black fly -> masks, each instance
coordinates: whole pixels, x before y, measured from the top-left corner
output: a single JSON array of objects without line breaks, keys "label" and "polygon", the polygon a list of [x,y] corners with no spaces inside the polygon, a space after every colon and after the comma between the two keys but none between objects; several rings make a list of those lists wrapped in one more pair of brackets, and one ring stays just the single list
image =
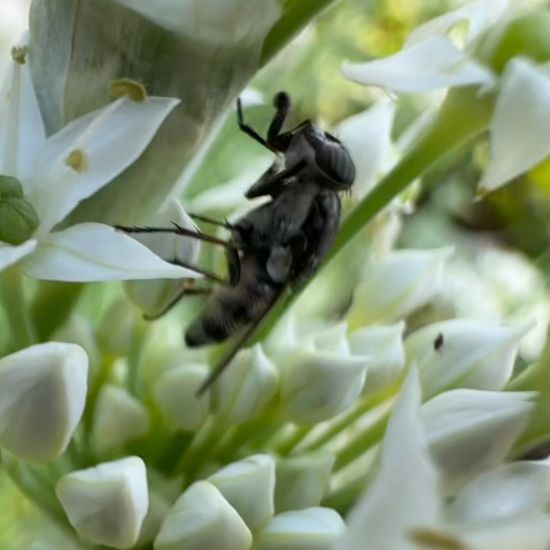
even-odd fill
[{"label": "black fly", "polygon": [[[274,96],[275,113],[265,139],[244,122],[240,100],[237,105],[238,124],[241,130],[278,156],[273,164],[247,191],[246,197],[270,196],[270,200],[249,212],[233,224],[218,222],[202,216],[195,216],[197,219],[226,227],[232,236],[227,241],[175,226],[171,228],[133,227],[116,226],[127,233],[168,232],[198,238],[225,247],[228,265],[229,279],[212,289],[197,288],[186,282],[180,294],[162,313],[164,313],[186,294],[210,293],[201,314],[185,331],[185,340],[188,346],[193,347],[222,341],[242,330],[241,336],[231,351],[211,373],[198,392],[200,394],[219,376],[287,287],[293,288],[309,278],[333,243],[339,223],[341,207],[338,192],[349,190],[355,178],[355,167],[347,151],[341,142],[308,119],[287,132],[280,132],[290,107],[290,98],[286,93],[280,92]],[[199,272],[219,283],[219,278],[203,270],[174,261]]]}]

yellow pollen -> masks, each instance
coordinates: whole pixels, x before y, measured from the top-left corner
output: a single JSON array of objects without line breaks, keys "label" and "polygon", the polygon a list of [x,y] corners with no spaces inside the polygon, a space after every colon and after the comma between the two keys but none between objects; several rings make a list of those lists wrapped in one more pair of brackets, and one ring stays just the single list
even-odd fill
[{"label": "yellow pollen", "polygon": [[412,542],[420,548],[428,550],[467,550],[467,548],[458,538],[451,534],[429,529],[415,529],[410,531],[409,538]]},{"label": "yellow pollen", "polygon": [[65,160],[65,164],[74,170],[75,172],[80,173],[84,172],[87,168],[87,160],[85,155],[83,151],[79,149],[74,150],[68,155]]},{"label": "yellow pollen", "polygon": [[127,97],[133,101],[138,102],[145,102],[148,98],[147,92],[144,86],[138,82],[130,79],[121,79],[109,82],[109,91],[112,97],[117,99],[123,97]]},{"label": "yellow pollen", "polygon": [[23,46],[21,47],[13,47],[11,51],[11,55],[13,60],[17,63],[21,65],[25,64],[26,62],[26,57],[28,52],[28,48],[27,46]]}]

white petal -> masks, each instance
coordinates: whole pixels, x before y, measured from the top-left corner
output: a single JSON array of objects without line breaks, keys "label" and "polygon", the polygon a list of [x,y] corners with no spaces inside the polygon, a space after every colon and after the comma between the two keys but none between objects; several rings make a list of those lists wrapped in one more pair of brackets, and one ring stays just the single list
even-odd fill
[{"label": "white petal", "polygon": [[4,243],[0,243],[0,271],[1,271],[17,262],[34,251],[37,245],[37,240],[29,240],[18,246],[9,245]]},{"label": "white petal", "polygon": [[[147,101],[135,102],[126,98],[120,99],[101,109],[78,118],[47,140],[34,164],[29,197],[39,215],[42,233],[47,231],[68,214],[79,202],[95,193],[119,174],[139,157],[156,133],[161,124],[178,103],[178,99],[151,97]],[[75,168],[70,166],[71,155],[77,155]]]},{"label": "white petal", "polygon": [[253,0],[225,0],[221,3],[217,0],[157,0],[153,3],[149,0],[115,0],[120,4],[127,6],[161,26],[196,40],[214,44],[225,47],[241,41],[253,41],[262,39],[281,14],[280,3],[276,0],[264,0],[260,3]]},{"label": "white petal", "polygon": [[430,20],[416,28],[409,36],[406,41],[404,47],[407,48],[424,40],[430,37],[440,35],[446,35],[457,25],[464,22],[468,24],[466,43],[468,43],[475,39],[487,28],[501,17],[505,12],[508,6],[508,0],[483,0],[481,1],[468,4],[454,11],[446,13],[440,16]]},{"label": "white petal", "polygon": [[148,508],[148,495],[145,463],[138,457],[128,457],[111,462],[103,463],[87,469],[73,472],[62,477],[56,487],[56,493],[72,525],[79,535],[95,543],[118,548],[131,548],[137,540]]},{"label": "white petal", "polygon": [[490,164],[479,185],[481,192],[492,191],[505,183],[532,168],[550,154],[550,134],[547,130],[550,126],[550,76],[526,60],[514,58],[508,65],[503,77],[501,90],[497,99],[495,111],[490,129],[490,149],[491,157]]},{"label": "white petal", "polygon": [[457,488],[479,473],[499,464],[505,459],[516,439],[526,424],[534,405],[531,400],[536,396],[536,392],[493,392],[473,390],[455,390],[440,394],[423,406],[422,413],[428,436],[432,456],[439,467],[442,474],[445,492],[453,494]]},{"label": "white petal", "polygon": [[335,550],[355,550],[365,547],[365,541],[368,541],[368,550],[409,550],[410,546],[405,538],[409,531],[416,527],[434,524],[439,520],[440,508],[437,486],[437,473],[428,453],[426,436],[420,414],[421,393],[417,372],[413,367],[402,390],[386,432],[382,447],[380,467],[375,479],[347,518],[348,532],[340,543],[335,546]]},{"label": "white petal", "polygon": [[354,162],[356,169],[356,180],[353,193],[363,195],[370,190],[381,175],[391,147],[391,133],[396,107],[395,103],[388,99],[382,99],[368,109],[343,121],[335,128],[333,133],[342,141],[348,150]]},{"label": "white petal", "polygon": [[178,499],[164,520],[154,544],[155,550],[248,550],[252,544],[252,534],[240,516],[227,501],[216,487],[207,481],[198,481],[189,487]]},{"label": "white petal", "polygon": [[23,263],[23,269],[28,275],[39,279],[81,282],[119,280],[198,277],[195,272],[167,263],[129,236],[106,225],[94,223],[84,223],[72,227],[66,230],[50,234],[40,242],[35,253]]},{"label": "white petal", "polygon": [[364,63],[344,63],[343,72],[345,77],[361,84],[382,87],[391,91],[407,93],[424,92],[435,90],[441,88],[475,85],[489,86],[493,84],[494,78],[490,71],[474,61],[458,49],[447,39],[443,37],[434,36],[386,58]]},{"label": "white petal", "polygon": [[[32,83],[28,61],[22,65],[11,60],[7,72],[0,96],[0,174],[15,176],[23,181],[27,175],[32,160],[45,141],[45,132],[38,104]],[[20,42],[20,46],[26,44],[26,37]]]},{"label": "white petal", "polygon": [[10,355],[3,357],[0,361],[0,444],[22,459],[43,461],[55,459],[64,452],[80,420],[85,405],[87,385],[88,359],[86,353],[79,345],[49,342],[32,346]]},{"label": "white petal", "polygon": [[521,461],[501,466],[478,476],[461,490],[446,510],[446,516],[451,522],[460,523],[468,522],[472,523],[511,519],[515,516],[530,514],[544,511],[550,502],[550,458],[539,461]]}]

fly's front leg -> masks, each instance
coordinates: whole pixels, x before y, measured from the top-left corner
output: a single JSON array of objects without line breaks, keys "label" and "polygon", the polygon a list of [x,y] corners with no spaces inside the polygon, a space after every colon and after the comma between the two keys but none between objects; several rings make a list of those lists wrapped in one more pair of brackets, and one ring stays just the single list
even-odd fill
[{"label": "fly's front leg", "polygon": [[212,288],[202,287],[194,287],[193,284],[194,280],[185,280],[182,289],[176,295],[162,310],[157,313],[149,315],[144,313],[143,318],[148,321],[153,321],[158,319],[165,315],[170,311],[186,296],[192,296],[207,295],[212,292]]}]

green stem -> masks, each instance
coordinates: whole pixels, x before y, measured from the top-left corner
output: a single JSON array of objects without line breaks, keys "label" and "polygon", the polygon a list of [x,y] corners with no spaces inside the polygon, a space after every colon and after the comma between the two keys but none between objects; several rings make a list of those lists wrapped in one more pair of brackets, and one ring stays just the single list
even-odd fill
[{"label": "green stem", "polygon": [[138,398],[141,394],[141,372],[143,353],[146,343],[147,343],[148,329],[147,323],[138,320],[133,332],[131,346],[128,356],[128,378],[127,382],[129,394],[130,393]]},{"label": "green stem", "polygon": [[369,474],[363,475],[350,481],[341,487],[329,493],[322,501],[322,506],[328,507],[337,510],[341,515],[345,516],[352,504],[356,502],[358,497],[366,490],[370,478]]},{"label": "green stem", "polygon": [[397,393],[401,385],[401,378],[399,381],[378,392],[374,393],[373,395],[365,396],[337,421],[329,426],[327,430],[305,445],[303,450],[310,451],[317,450],[328,443],[360,418],[391,398]]},{"label": "green stem", "polygon": [[24,292],[22,276],[21,272],[16,266],[3,272],[1,278],[1,289],[2,305],[6,313],[12,336],[12,341],[10,346],[10,351],[19,350],[31,345],[36,342],[36,336],[30,318]]},{"label": "green stem", "polygon": [[315,426],[297,426],[291,433],[275,445],[274,449],[280,456],[285,456],[291,453],[309,434]]},{"label": "green stem", "polygon": [[314,18],[331,5],[335,3],[335,0],[293,0],[292,2],[288,2],[281,19],[274,25],[264,42],[261,54],[260,64],[263,66],[276,54]]},{"label": "green stem", "polygon": [[350,441],[337,453],[333,471],[337,472],[358,458],[374,446],[380,442],[384,435],[389,419],[390,413],[387,412],[371,425],[354,435],[353,439]]},{"label": "green stem", "polygon": [[43,282],[40,287],[31,305],[31,314],[33,322],[39,341],[48,341],[52,335],[68,318],[79,299],[82,291],[86,285],[75,283]]}]

